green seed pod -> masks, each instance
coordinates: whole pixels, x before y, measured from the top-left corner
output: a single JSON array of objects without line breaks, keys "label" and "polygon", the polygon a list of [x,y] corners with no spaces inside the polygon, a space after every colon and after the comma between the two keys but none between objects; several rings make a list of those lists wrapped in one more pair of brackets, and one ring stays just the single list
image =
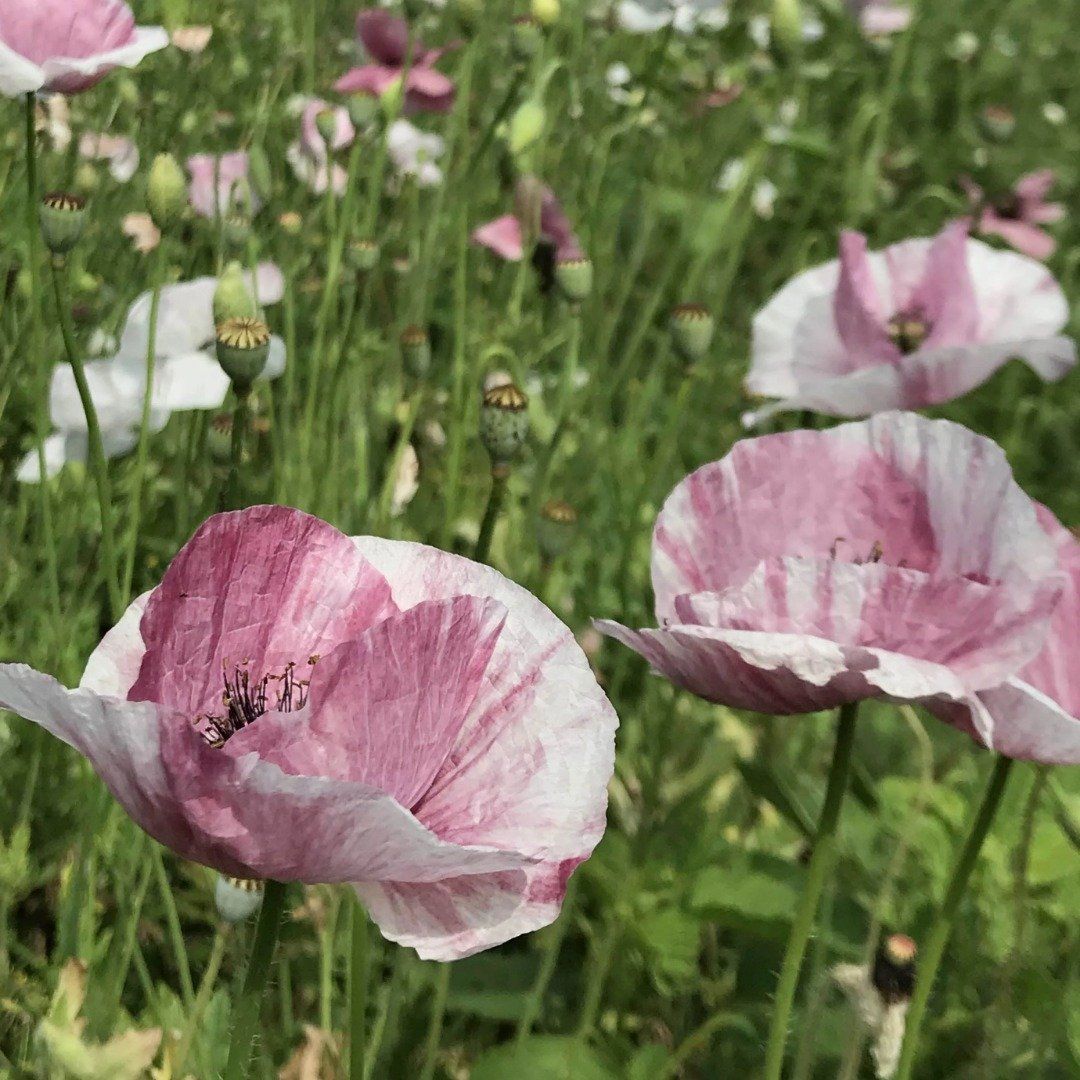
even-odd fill
[{"label": "green seed pod", "polygon": [[574,508],[564,501],[553,500],[544,504],[540,511],[537,527],[537,539],[541,554],[546,561],[551,562],[566,554],[575,533],[578,516]]},{"label": "green seed pod", "polygon": [[170,153],[156,155],[150,170],[147,186],[147,206],[155,225],[163,232],[175,226],[185,211],[187,203],[187,187],[184,174],[176,160]]},{"label": "green seed pod", "polygon": [[673,309],[670,319],[670,327],[675,347],[684,360],[693,364],[705,357],[711,345],[715,327],[713,316],[705,307],[697,304],[681,304]]},{"label": "green seed pod", "polygon": [[84,231],[86,215],[86,201],[78,196],[59,192],[46,195],[42,201],[39,211],[40,222],[43,236],[47,247],[52,255],[60,257],[66,255],[76,246]]},{"label": "green seed pod", "polygon": [[379,258],[379,247],[373,240],[355,240],[349,247],[347,254],[350,265],[359,272],[369,272],[377,266]]},{"label": "green seed pod", "polygon": [[543,34],[542,27],[532,16],[520,16],[515,19],[512,26],[511,43],[513,52],[516,58],[521,61],[526,61],[534,57],[541,47]]},{"label": "green seed pod", "polygon": [[252,223],[250,217],[244,212],[234,212],[225,217],[222,223],[222,237],[228,246],[239,249],[245,247],[251,235],[252,229]]},{"label": "green seed pod", "polygon": [[247,393],[256,379],[262,374],[268,360],[271,337],[268,326],[258,318],[248,317],[227,319],[217,327],[216,352],[218,361],[232,382],[237,393]]},{"label": "green seed pod", "polygon": [[213,300],[213,313],[215,325],[220,325],[234,319],[257,319],[260,315],[259,309],[248,287],[243,270],[239,262],[233,261],[226,266],[218,281]]},{"label": "green seed pod", "polygon": [[231,923],[239,923],[252,916],[261,904],[264,892],[264,885],[263,881],[236,878],[219,875],[215,887],[215,903],[220,917],[225,921]]},{"label": "green seed pod", "polygon": [[407,372],[414,378],[418,380],[424,379],[430,370],[431,362],[431,346],[428,331],[422,327],[414,325],[405,328],[401,335],[400,341],[404,365]]},{"label": "green seed pod", "polygon": [[506,470],[519,455],[525,443],[529,432],[528,397],[511,382],[492,388],[484,394],[480,422],[481,439],[490,456],[494,470]]},{"label": "green seed pod", "polygon": [[559,289],[566,300],[573,304],[580,304],[590,296],[593,284],[593,264],[589,258],[583,256],[570,258],[560,258],[556,261],[555,279]]}]

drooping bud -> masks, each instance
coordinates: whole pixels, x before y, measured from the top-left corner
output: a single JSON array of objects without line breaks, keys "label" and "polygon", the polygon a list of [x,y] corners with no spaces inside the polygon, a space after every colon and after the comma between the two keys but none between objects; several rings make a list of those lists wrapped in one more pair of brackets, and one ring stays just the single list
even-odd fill
[{"label": "drooping bud", "polygon": [[875,956],[871,977],[873,985],[886,1003],[891,1004],[909,1000],[913,994],[915,982],[917,947],[912,938],[902,934],[890,934],[880,945]]},{"label": "drooping bud", "polygon": [[670,327],[675,348],[687,363],[695,363],[701,360],[707,353],[711,345],[715,327],[714,319],[710,312],[701,305],[689,303],[676,306],[672,311],[670,319]]},{"label": "drooping bud", "polygon": [[593,265],[591,260],[583,255],[578,257],[557,258],[555,268],[555,280],[561,293],[567,301],[573,304],[580,304],[588,298],[592,290],[593,282]]},{"label": "drooping bud", "polygon": [[415,325],[410,325],[403,330],[400,340],[404,365],[407,372],[414,378],[418,380],[424,379],[429,371],[431,363],[431,345],[429,335],[425,328]]},{"label": "drooping bud", "polygon": [[484,394],[480,422],[481,439],[491,458],[494,473],[505,474],[522,450],[529,432],[528,397],[511,382],[490,389]]},{"label": "drooping bud", "polygon": [[379,257],[379,246],[371,239],[362,239],[353,242],[349,248],[347,254],[350,265],[356,270],[362,272],[368,272],[374,269],[378,263]]},{"label": "drooping bud", "polygon": [[215,903],[220,917],[228,923],[238,923],[247,919],[258,909],[262,901],[265,884],[261,881],[228,877],[221,874],[217,880],[215,887]]},{"label": "drooping bud", "polygon": [[537,527],[537,540],[542,555],[546,561],[551,562],[565,554],[573,538],[578,518],[577,512],[570,504],[559,500],[553,500],[544,504],[540,511]]},{"label": "drooping bud", "polygon": [[541,46],[542,38],[542,28],[538,21],[531,16],[520,16],[515,19],[512,26],[511,45],[515,57],[522,61],[528,60],[535,56]]},{"label": "drooping bud", "polygon": [[560,0],[531,0],[531,14],[534,20],[543,27],[549,27],[559,20],[561,13],[561,5]]},{"label": "drooping bud", "polygon": [[346,104],[351,122],[357,130],[363,129],[376,118],[378,111],[378,101],[368,92],[356,92],[349,96]]},{"label": "drooping bud", "polygon": [[215,325],[221,325],[233,319],[258,318],[260,312],[246,282],[244,273],[239,263],[234,261],[227,264],[218,281],[213,300],[213,313]]},{"label": "drooping bud", "polygon": [[217,326],[216,351],[218,362],[229,377],[238,393],[247,393],[256,379],[262,374],[268,358],[271,339],[269,328],[260,319],[252,317],[241,317],[227,320]]},{"label": "drooping bud", "polygon": [[184,174],[176,160],[171,154],[164,153],[156,156],[150,170],[147,186],[147,205],[154,223],[163,233],[176,225],[185,210],[187,201],[187,187]]},{"label": "drooping bud", "polygon": [[76,246],[84,231],[86,215],[86,202],[81,197],[61,192],[46,194],[42,201],[39,212],[42,233],[47,247],[52,255],[59,257],[66,255]]}]

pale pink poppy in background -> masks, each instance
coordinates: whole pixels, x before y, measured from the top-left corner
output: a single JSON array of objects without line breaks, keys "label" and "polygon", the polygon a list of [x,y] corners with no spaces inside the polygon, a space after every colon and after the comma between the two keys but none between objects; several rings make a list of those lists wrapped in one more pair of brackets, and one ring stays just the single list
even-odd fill
[{"label": "pale pink poppy in background", "polygon": [[156,249],[161,240],[161,233],[148,213],[142,212],[126,214],[121,223],[121,228],[124,235],[130,238],[136,251],[142,254],[146,254]]},{"label": "pale pink poppy in background", "polygon": [[519,182],[516,200],[519,207],[517,213],[505,215],[477,228],[472,235],[473,243],[487,248],[505,260],[519,261],[525,256],[525,228],[520,217],[528,213],[526,206],[533,198],[532,192],[539,194],[539,238],[553,245],[557,259],[577,259],[583,257],[583,250],[559,201],[549,186]]},{"label": "pale pink poppy in background", "polygon": [[[332,106],[320,99],[309,99],[304,104],[300,119],[300,138],[288,147],[286,156],[296,176],[317,194],[325,193],[330,185],[336,195],[344,194],[349,176],[343,166],[333,160],[333,153],[349,146],[357,135],[346,108]],[[333,126],[329,146],[319,129],[320,113],[329,116]]]},{"label": "pale pink poppy in background", "polygon": [[205,25],[177,27],[170,34],[170,40],[174,47],[189,54],[196,55],[200,54],[209,46],[213,33],[213,26]]},{"label": "pale pink poppy in background", "polygon": [[1057,179],[1053,169],[1043,169],[1023,176],[1005,198],[998,200],[988,200],[983,189],[967,178],[960,182],[971,201],[975,215],[974,228],[981,234],[999,236],[1018,251],[1034,259],[1045,260],[1053,255],[1057,246],[1055,239],[1041,227],[1063,220],[1066,211],[1063,204],[1049,202],[1047,198]]},{"label": "pale pink poppy in background", "polygon": [[356,24],[358,38],[373,62],[350,70],[334,84],[335,91],[342,94],[361,93],[379,96],[404,77],[407,63],[409,67],[404,105],[407,112],[446,112],[451,109],[456,94],[453,81],[433,67],[446,53],[457,47],[457,43],[434,49],[425,49],[419,41],[413,39],[411,61],[408,23],[379,7],[360,12]]},{"label": "pale pink poppy in background", "polygon": [[912,13],[909,7],[894,0],[847,0],[847,6],[857,20],[863,33],[869,37],[879,37],[901,32],[910,25]]},{"label": "pale pink poppy in background", "polygon": [[1047,640],[1040,654],[1017,674],[999,687],[981,692],[967,705],[941,705],[934,710],[944,719],[969,732],[979,742],[1011,758],[1054,764],[1080,765],[1080,639],[1076,636],[1080,619],[1080,544],[1046,507],[1037,506],[1040,523],[1056,545],[1059,565],[1066,575],[1065,591],[1053,614]]},{"label": "pale pink poppy in background", "polygon": [[87,159],[107,162],[111,176],[120,183],[127,183],[135,174],[140,164],[140,155],[137,146],[129,139],[104,133],[85,132],[79,139],[79,155]]},{"label": "pale pink poppy in background", "polygon": [[121,0],[0,0],[0,93],[13,97],[43,90],[72,94],[90,89],[116,67],[134,67],[147,55],[168,45],[168,36],[162,27],[137,27],[129,6]]},{"label": "pale pink poppy in background", "polygon": [[239,209],[254,214],[262,204],[251,187],[249,155],[241,150],[219,155],[199,154],[188,157],[187,168],[190,176],[189,201],[196,213],[207,218],[223,217]]},{"label": "pale pink poppy in background", "polygon": [[659,628],[635,631],[610,621],[597,626],[640,653],[664,676],[701,697],[733,707],[775,714],[807,713],[876,696],[904,700],[961,701],[1010,677],[1039,653],[1063,585],[1053,544],[1037,521],[1035,505],[1014,482],[1004,453],[991,441],[948,421],[931,421],[912,413],[893,413],[819,432],[805,430],[740,441],[726,458],[697,470],[674,490],[657,519],[653,539],[652,574]]},{"label": "pale pink poppy in background", "polygon": [[550,923],[557,916],[570,874],[590,853],[603,833],[617,719],[569,630],[532,595],[487,567],[416,544],[345,536],[324,522],[283,506],[262,506],[209,518],[174,560],[158,587],[136,600],[91,657],[77,691],[23,665],[0,665],[0,705],[38,724],[86,755],[127,812],[152,836],[185,857],[242,878],[352,884],[385,935],[430,959],[453,960]]},{"label": "pale pink poppy in background", "polygon": [[795,276],[754,318],[751,368],[745,384],[749,394],[781,399],[747,416],[750,424],[783,409],[808,409],[835,416],[857,417],[898,408],[920,408],[953,400],[980,385],[1012,358],[1022,359],[1046,381],[1059,380],[1076,363],[1076,345],[1061,333],[1069,319],[1069,307],[1062,290],[1043,265],[1019,254],[999,250],[967,237],[967,222],[954,222],[936,238],[909,240],[872,254],[863,235],[845,231],[840,240],[840,258]]}]

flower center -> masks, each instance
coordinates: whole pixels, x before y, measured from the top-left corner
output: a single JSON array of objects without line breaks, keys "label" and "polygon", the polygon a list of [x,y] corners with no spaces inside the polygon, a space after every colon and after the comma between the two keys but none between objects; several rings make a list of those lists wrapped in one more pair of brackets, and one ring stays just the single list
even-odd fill
[{"label": "flower center", "polygon": [[[299,710],[307,704],[310,686],[310,675],[303,679],[297,677],[295,663],[289,662],[281,673],[270,673],[253,680],[246,660],[238,665],[231,665],[226,659],[223,663],[222,713],[203,713],[193,720],[205,740],[212,748],[220,748],[237,732],[252,723],[268,711],[289,712]],[[308,658],[307,666],[312,669],[319,659],[316,654]]]},{"label": "flower center", "polygon": [[900,313],[892,318],[887,325],[887,334],[903,355],[908,355],[917,351],[924,343],[930,331],[930,326],[926,321],[917,315],[906,313]]},{"label": "flower center", "polygon": [[1019,220],[1022,213],[1022,208],[1021,201],[1015,193],[1010,193],[995,202],[994,209],[998,216],[1007,220]]}]

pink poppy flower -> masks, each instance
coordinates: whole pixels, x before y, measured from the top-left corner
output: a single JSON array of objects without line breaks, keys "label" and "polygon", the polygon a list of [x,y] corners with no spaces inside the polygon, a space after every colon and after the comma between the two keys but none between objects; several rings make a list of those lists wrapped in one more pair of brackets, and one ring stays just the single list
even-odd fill
[{"label": "pink poppy flower", "polygon": [[249,155],[241,150],[220,155],[198,154],[188,158],[187,167],[191,178],[189,186],[189,202],[197,214],[210,219],[228,214],[242,208],[253,214],[262,206],[251,186],[249,177],[250,167]]},{"label": "pink poppy flower", "polygon": [[[578,259],[584,256],[583,250],[559,201],[550,187],[540,185],[534,189],[540,193],[539,224],[539,236],[554,247],[556,259]],[[471,238],[473,243],[487,248],[503,259],[509,261],[519,261],[525,256],[525,231],[521,219],[529,212],[520,208],[517,213],[505,215],[477,228]],[[529,200],[529,185],[519,181],[516,200],[520,207]]]},{"label": "pink poppy flower", "polygon": [[[347,172],[341,164],[332,161],[332,153],[349,146],[357,135],[346,108],[332,106],[320,99],[309,99],[301,112],[300,139],[287,147],[286,156],[296,176],[317,194],[323,194],[331,184],[335,194],[340,195],[344,193],[348,180]],[[333,127],[329,146],[319,129],[318,120],[321,113],[331,116]]]},{"label": "pink poppy flower", "polygon": [[934,710],[939,716],[971,734],[978,742],[1009,757],[1052,764],[1080,765],[1080,653],[1075,632],[1080,618],[1080,544],[1072,533],[1063,527],[1046,507],[1036,506],[1040,522],[1056,547],[1059,563],[1066,576],[1065,591],[1052,616],[1046,644],[1036,658],[1001,686],[980,693],[962,705],[937,705]]},{"label": "pink poppy flower", "polygon": [[136,145],[128,138],[104,133],[85,132],[80,138],[79,143],[80,157],[107,162],[110,173],[115,180],[121,183],[126,183],[132,179],[138,169],[140,161],[140,154]]},{"label": "pink poppy flower", "polygon": [[910,8],[893,0],[847,0],[847,5],[852,14],[857,20],[863,33],[869,37],[879,37],[901,32],[910,25],[912,14]]},{"label": "pink poppy flower", "polygon": [[[373,62],[351,70],[334,84],[335,91],[342,94],[361,93],[380,96],[404,76],[409,50],[409,30],[406,21],[380,8],[361,11],[357,17],[356,30],[361,43]],[[452,108],[456,92],[452,81],[433,66],[448,52],[457,47],[457,42],[438,49],[426,49],[414,39],[412,56],[406,83],[405,108],[407,112],[447,112]]]},{"label": "pink poppy flower", "polygon": [[168,45],[168,36],[162,27],[137,27],[129,6],[120,0],[0,0],[0,93],[11,97],[44,90],[72,95],[91,88],[116,67],[134,67],[147,55]]},{"label": "pink poppy flower", "polygon": [[209,518],[174,560],[158,587],[136,600],[91,657],[77,691],[23,665],[0,665],[0,705],[36,722],[87,756],[127,812],[151,835],[183,856],[236,877],[352,884],[385,934],[432,959],[449,960],[478,951],[549,923],[557,916],[570,874],[591,852],[603,832],[617,718],[569,630],[529,593],[485,566],[413,543],[347,537],[318,519],[282,506],[262,506]]},{"label": "pink poppy flower", "polygon": [[644,656],[658,672],[701,697],[733,707],[775,714],[807,713],[867,698],[956,701],[1006,680],[1039,652],[1062,587],[1053,545],[1038,523],[1034,504],[1014,482],[1005,455],[994,443],[948,421],[931,421],[912,413],[893,413],[819,432],[804,430],[742,441],[726,458],[697,470],[673,491],[655,524],[652,567],[658,629],[631,630],[610,621],[597,626]]},{"label": "pink poppy flower", "polygon": [[745,383],[748,393],[781,399],[746,418],[749,424],[783,409],[810,409],[833,416],[856,417],[897,408],[918,408],[947,402],[979,386],[1010,359],[1021,358],[1046,381],[1060,379],[1076,362],[1076,344],[1062,334],[1070,311],[1062,290],[1043,265],[1018,254],[996,250],[967,236],[966,222],[950,223],[937,238],[909,240],[871,254],[861,233],[842,233],[839,259],[799,274],[780,290],[754,318],[751,369]]},{"label": "pink poppy flower", "polygon": [[997,235],[1022,254],[1041,261],[1050,258],[1056,250],[1056,241],[1041,226],[1058,222],[1065,216],[1064,204],[1048,202],[1047,197],[1056,180],[1056,172],[1051,169],[1044,169],[1023,176],[1003,200],[988,201],[982,188],[966,179],[961,182],[973,205],[977,232],[986,235]]}]

